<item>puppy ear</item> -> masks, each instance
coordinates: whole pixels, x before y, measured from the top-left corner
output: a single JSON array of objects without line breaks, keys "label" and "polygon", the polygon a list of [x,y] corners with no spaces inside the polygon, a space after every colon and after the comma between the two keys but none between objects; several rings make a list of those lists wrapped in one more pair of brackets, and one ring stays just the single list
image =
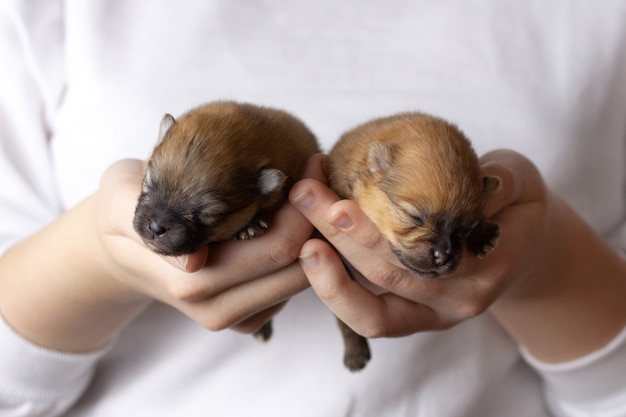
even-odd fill
[{"label": "puppy ear", "polygon": [[283,172],[277,169],[265,168],[260,171],[258,180],[258,184],[261,194],[267,195],[280,190],[285,182],[287,177]]},{"label": "puppy ear", "polygon": [[392,163],[393,157],[391,149],[382,143],[375,140],[371,145],[369,149],[367,157],[368,169],[371,174],[382,173],[386,172],[390,167]]},{"label": "puppy ear", "polygon": [[170,129],[175,123],[176,122],[174,118],[171,114],[167,113],[163,116],[163,117],[161,121],[159,132],[158,141],[158,143],[162,142],[167,133]]},{"label": "puppy ear", "polygon": [[500,180],[498,177],[492,176],[486,176],[484,177],[483,178],[483,197],[487,197],[494,193],[500,186]]}]

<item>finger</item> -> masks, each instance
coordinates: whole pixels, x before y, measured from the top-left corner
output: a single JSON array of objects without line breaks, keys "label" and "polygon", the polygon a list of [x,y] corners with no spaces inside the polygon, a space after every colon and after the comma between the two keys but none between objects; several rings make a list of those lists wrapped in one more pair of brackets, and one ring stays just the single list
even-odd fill
[{"label": "finger", "polygon": [[[458,278],[446,277],[435,279],[425,279],[410,273],[401,265],[376,227],[367,217],[355,202],[348,200],[341,200],[328,207],[329,223],[339,226],[340,233],[331,235],[328,239],[341,254],[360,274],[352,274],[361,284],[375,293],[390,293],[410,301],[427,307],[439,313],[440,323],[431,322],[430,326],[438,328],[463,319],[475,316],[486,309],[495,296],[490,294],[496,290],[487,283],[462,276]],[[361,279],[360,275],[367,276],[367,280]],[[469,252],[464,257],[470,257]]]},{"label": "finger", "polygon": [[247,282],[205,299],[185,300],[174,300],[175,306],[209,329],[214,330],[223,330],[239,323],[260,312],[285,301],[294,295],[309,287],[309,283],[298,262],[296,262],[268,276]]},{"label": "finger", "polygon": [[489,218],[504,208],[512,204],[519,204],[541,200],[545,200],[546,189],[540,173],[533,163],[522,155],[510,150],[496,150],[483,155],[480,159],[484,175],[498,177],[500,181],[500,187],[486,200],[485,215]]},{"label": "finger", "polygon": [[[547,204],[543,201],[521,204],[513,203],[500,210],[495,217],[499,222],[501,237],[496,250],[481,259],[465,252],[461,263],[457,271],[447,278],[435,280],[444,284],[429,295],[429,299],[424,299],[425,293],[418,294],[416,298],[441,312],[444,319],[460,321],[478,315],[490,307],[505,291],[512,293],[521,289],[512,284],[516,282],[529,282],[528,276],[532,274],[532,267],[541,256],[542,245],[536,243],[544,239]],[[526,274],[524,278],[520,277],[520,273]]]},{"label": "finger", "polygon": [[[372,293],[350,278],[343,266],[340,258],[328,244],[320,240],[312,239],[303,246],[300,261],[302,267],[313,289],[324,303],[332,310],[334,314],[356,331],[369,337],[379,334],[383,331],[377,327],[383,327],[368,322],[369,317],[376,317],[380,315],[379,311],[383,306],[379,299]],[[360,314],[361,306],[369,306],[369,313],[365,315]]]},{"label": "finger", "polygon": [[209,248],[208,245],[202,245],[199,249],[194,252],[190,254],[186,254],[174,257],[170,256],[163,256],[164,259],[169,263],[182,271],[191,273],[196,272],[205,266],[208,258],[208,252]]},{"label": "finger", "polygon": [[331,242],[339,249],[342,254],[350,259],[355,258],[365,253],[374,255],[377,254],[376,259],[360,256],[372,266],[376,265],[380,265],[380,261],[384,259],[386,263],[399,266],[400,264],[392,253],[388,242],[380,232],[376,225],[371,221],[356,202],[351,200],[340,200],[328,207],[327,212],[328,224],[340,232],[335,235],[331,238]]},{"label": "finger", "polygon": [[[298,212],[288,205],[284,205],[275,215],[268,231],[259,237],[257,237],[249,244],[234,241],[222,246],[210,260],[214,263],[227,263],[237,253],[234,246],[250,246],[249,250],[253,251],[261,258],[269,261],[263,266],[255,265],[256,275],[268,272],[294,262],[299,252],[300,246],[313,232],[313,228]],[[167,258],[168,262],[186,272],[194,272],[205,266],[208,259],[208,247],[203,247],[194,253],[174,258]],[[322,161],[323,155],[318,153],[309,157],[303,172],[303,178],[309,178],[325,182],[325,177],[322,167]],[[239,271],[240,282],[247,280],[251,276],[245,271]],[[267,253],[258,249],[269,249],[270,253]],[[277,229],[285,224],[285,230]],[[244,266],[239,262],[233,262],[237,264]],[[219,275],[219,271],[212,270]],[[278,238],[278,241],[271,241]],[[286,229],[290,233],[285,233]]]},{"label": "finger", "polygon": [[257,332],[259,330],[281,310],[282,310],[288,301],[285,301],[255,314],[232,326],[231,325],[231,329],[239,333],[249,334]]},{"label": "finger", "polygon": [[308,160],[303,171],[302,178],[314,179],[321,182],[325,184],[327,179],[323,170],[323,154],[318,153],[312,155]]},{"label": "finger", "polygon": [[[351,238],[343,232],[349,229],[356,233],[366,246],[371,248],[379,246],[385,242],[376,227],[358,207],[358,203],[348,200],[343,200],[329,188],[318,181],[310,179],[305,179],[295,184],[290,193],[290,201],[307,219],[326,238],[334,245],[338,245],[343,242],[347,243]],[[336,206],[331,210],[336,203]]]},{"label": "finger", "polygon": [[426,306],[418,304],[392,294],[377,296],[350,278],[340,259],[336,253],[327,243],[320,240],[310,240],[304,245],[300,260],[303,269],[316,293],[335,315],[355,331],[366,337],[396,336],[405,335],[416,331],[437,329],[446,326],[437,317],[436,313]]},{"label": "finger", "polygon": [[[141,189],[145,168],[145,162],[134,159],[119,160],[106,169],[101,181],[101,187],[109,188],[115,191],[116,199],[108,201],[109,207],[113,210],[113,215],[109,216],[109,224],[113,225],[108,233],[117,233],[129,237],[139,243],[144,243],[132,227],[132,223],[127,220],[132,219]],[[177,257],[162,257],[170,264],[185,272],[194,272],[200,269],[206,261],[208,253],[208,247],[203,247],[194,253]]]},{"label": "finger", "polygon": [[107,208],[101,212],[107,213],[107,218],[102,220],[106,226],[105,233],[123,235],[133,238],[136,242],[141,242],[140,238],[135,232],[132,225],[132,221],[128,220],[133,218],[139,195],[140,195],[145,166],[144,162],[136,159],[126,159],[118,161],[107,168],[104,173],[101,180],[100,188],[104,191],[97,196],[115,196],[115,198],[107,198],[100,203]]},{"label": "finger", "polygon": [[[341,199],[320,181],[309,178],[298,181],[292,188],[289,194],[289,199],[292,205],[298,209],[315,227],[318,230],[327,237],[333,230],[329,230],[327,218],[327,209],[334,203]],[[334,230],[334,235],[338,232]]]},{"label": "finger", "polygon": [[208,257],[202,272],[210,277],[210,293],[219,293],[228,288],[265,276],[294,263],[299,255],[301,246],[312,235],[313,227],[291,204],[285,204],[276,213],[268,230],[260,236],[244,241],[234,240],[217,243],[209,245]]},{"label": "finger", "polygon": [[384,290],[401,294],[408,294],[415,289],[406,285],[415,280],[399,263],[396,256],[392,253],[387,242],[376,227],[362,211],[356,202],[348,200],[340,200],[338,196],[327,187],[315,180],[303,180],[295,186],[290,196],[293,203],[322,234],[342,255],[355,268],[369,281]]}]

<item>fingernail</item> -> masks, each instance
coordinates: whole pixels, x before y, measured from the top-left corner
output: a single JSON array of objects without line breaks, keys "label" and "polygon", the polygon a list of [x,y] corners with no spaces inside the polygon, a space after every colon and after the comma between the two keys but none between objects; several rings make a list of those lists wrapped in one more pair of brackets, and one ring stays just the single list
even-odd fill
[{"label": "fingernail", "polygon": [[188,255],[184,254],[186,255],[182,255],[178,256],[175,258],[176,262],[181,270],[186,271],[187,266],[188,262]]},{"label": "fingernail", "polygon": [[353,224],[350,218],[344,213],[340,213],[334,217],[330,222],[332,225],[342,230],[346,230],[352,227]]},{"label": "fingernail", "polygon": [[311,268],[316,268],[319,264],[319,257],[317,253],[318,252],[312,251],[311,252],[307,252],[303,253],[299,256],[299,259],[307,266]]},{"label": "fingernail", "polygon": [[310,191],[306,191],[301,194],[300,194],[293,199],[293,203],[298,207],[302,209],[309,209],[314,205],[315,201],[315,199],[313,195]]}]

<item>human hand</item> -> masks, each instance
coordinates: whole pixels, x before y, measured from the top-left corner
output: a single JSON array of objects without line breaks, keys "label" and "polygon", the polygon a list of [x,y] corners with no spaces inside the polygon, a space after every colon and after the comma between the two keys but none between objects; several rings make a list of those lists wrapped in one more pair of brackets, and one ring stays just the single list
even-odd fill
[{"label": "human hand", "polygon": [[[311,179],[302,180],[293,187],[290,196],[292,202],[326,238],[331,245],[321,240],[312,239],[303,246],[300,257],[302,267],[317,294],[339,318],[357,332],[367,337],[398,336],[426,330],[444,329],[483,312],[499,298],[531,291],[536,270],[545,266],[550,227],[551,198],[536,168],[521,155],[508,151],[497,151],[485,155],[481,160],[485,175],[500,177],[500,187],[489,199],[485,208],[486,217],[500,226],[501,239],[495,251],[480,260],[465,251],[461,265],[454,273],[434,279],[416,277],[403,268],[377,229],[353,201],[342,200],[322,183]],[[333,247],[366,279],[352,280]],[[321,172],[319,164],[315,169]]]},{"label": "human hand", "polygon": [[129,292],[159,300],[175,307],[208,329],[215,330],[230,328],[246,333],[256,331],[279,310],[290,297],[306,288],[309,284],[296,260],[301,246],[310,236],[313,229],[307,220],[289,204],[285,204],[276,214],[268,231],[260,236],[249,240],[212,243],[191,254],[173,258],[158,255],[147,248],[132,227],[132,220],[140,191],[144,169],[143,161],[125,160],[114,164],[105,172],[96,199],[98,231],[107,260],[104,265],[110,276],[128,288]]}]

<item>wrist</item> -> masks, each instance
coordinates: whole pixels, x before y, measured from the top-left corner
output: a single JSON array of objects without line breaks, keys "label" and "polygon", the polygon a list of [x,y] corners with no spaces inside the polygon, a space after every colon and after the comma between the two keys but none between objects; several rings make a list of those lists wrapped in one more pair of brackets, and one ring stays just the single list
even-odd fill
[{"label": "wrist", "polygon": [[611,248],[572,210],[556,196],[550,196],[549,201],[551,208],[546,231],[540,238],[544,242],[537,242],[537,247],[544,252],[538,255],[536,264],[526,276],[519,277],[520,283],[504,294],[493,306],[491,311],[509,333],[535,357],[546,362],[561,362],[575,359],[601,348],[618,334],[626,323],[626,306],[623,301],[623,296],[626,292],[626,266],[620,256]]},{"label": "wrist", "polygon": [[0,260],[0,309],[6,321],[15,331],[31,341],[46,348],[69,352],[86,352],[103,346],[150,303],[149,299],[139,294],[113,278],[106,264],[110,261],[100,242],[94,219],[94,198],[89,198],[37,233],[9,249]]}]

